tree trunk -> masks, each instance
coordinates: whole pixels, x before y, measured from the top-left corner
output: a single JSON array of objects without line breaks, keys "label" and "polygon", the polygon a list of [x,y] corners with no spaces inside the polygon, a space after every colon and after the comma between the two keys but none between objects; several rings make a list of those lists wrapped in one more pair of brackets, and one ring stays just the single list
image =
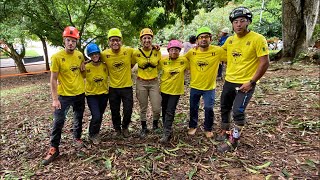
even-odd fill
[{"label": "tree trunk", "polygon": [[282,30],[284,47],[282,57],[287,60],[291,60],[296,57],[302,52],[306,52],[308,47],[311,43],[311,39],[317,20],[319,11],[319,7],[320,3],[319,0],[282,0],[282,16],[283,28]]},{"label": "tree trunk", "polygon": [[46,42],[44,37],[40,36],[38,36],[40,39],[42,43],[44,54],[45,58],[46,70],[50,70],[49,60],[48,56],[48,52]]},{"label": "tree trunk", "polygon": [[22,61],[25,55],[25,49],[23,44],[23,48],[21,54],[18,54],[15,49],[14,49],[12,44],[7,44],[10,50],[9,55],[14,61],[18,68],[20,73],[27,73],[27,71],[24,64],[23,65],[23,61]]}]

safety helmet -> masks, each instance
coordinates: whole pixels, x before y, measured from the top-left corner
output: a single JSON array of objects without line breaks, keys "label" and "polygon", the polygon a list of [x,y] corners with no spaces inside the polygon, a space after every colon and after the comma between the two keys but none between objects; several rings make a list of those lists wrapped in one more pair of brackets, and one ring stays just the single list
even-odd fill
[{"label": "safety helmet", "polygon": [[71,37],[77,39],[79,39],[80,38],[79,31],[77,30],[78,29],[72,26],[68,26],[64,29],[63,33],[63,37]]},{"label": "safety helmet", "polygon": [[238,7],[234,9],[233,9],[231,13],[230,14],[229,19],[231,22],[232,23],[235,19],[239,17],[243,17],[247,18],[251,23],[252,21],[253,15],[249,9],[245,7]]},{"label": "safety helmet", "polygon": [[108,35],[108,39],[111,37],[118,37],[122,38],[122,34],[120,30],[117,28],[113,28],[109,30]]},{"label": "safety helmet", "polygon": [[199,35],[206,33],[211,35],[212,33],[210,28],[208,27],[202,27],[198,29],[197,32],[197,37],[196,35],[197,39]]},{"label": "safety helmet", "polygon": [[182,46],[182,43],[178,40],[171,40],[168,44],[167,48],[168,52],[170,48],[177,48],[181,50]]},{"label": "safety helmet", "polygon": [[87,47],[86,51],[88,56],[89,56],[94,53],[100,53],[100,50],[97,44],[93,43],[90,43]]},{"label": "safety helmet", "polygon": [[151,35],[153,38],[153,34],[154,35],[152,30],[149,28],[145,28],[141,30],[140,34],[140,38],[145,35]]},{"label": "safety helmet", "polygon": [[229,34],[228,33],[230,32],[229,28],[226,27],[222,29],[221,32]]}]

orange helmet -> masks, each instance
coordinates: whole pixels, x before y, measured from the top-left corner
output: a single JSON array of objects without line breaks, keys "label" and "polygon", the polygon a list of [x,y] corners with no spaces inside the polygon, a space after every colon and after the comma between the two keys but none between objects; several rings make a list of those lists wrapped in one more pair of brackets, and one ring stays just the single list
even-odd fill
[{"label": "orange helmet", "polygon": [[153,38],[153,34],[154,35],[152,30],[149,28],[145,28],[141,30],[140,34],[140,38],[145,35],[151,35]]},{"label": "orange helmet", "polygon": [[68,26],[64,29],[63,36],[64,37],[70,37],[78,39],[80,38],[79,31],[77,30],[78,29],[72,26]]}]

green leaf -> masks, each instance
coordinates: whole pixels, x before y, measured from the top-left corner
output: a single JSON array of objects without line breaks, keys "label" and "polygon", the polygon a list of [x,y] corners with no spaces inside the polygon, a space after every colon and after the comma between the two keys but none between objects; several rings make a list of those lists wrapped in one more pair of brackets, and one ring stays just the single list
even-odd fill
[{"label": "green leaf", "polygon": [[112,163],[110,159],[108,158],[107,157],[104,164],[106,169],[111,170],[112,168]]},{"label": "green leaf", "polygon": [[269,161],[265,163],[265,164],[257,166],[250,166],[256,170],[259,170],[267,167],[271,165],[271,162]]},{"label": "green leaf", "polygon": [[269,179],[273,176],[271,175],[267,175],[265,178],[265,180],[271,180]]},{"label": "green leaf", "polygon": [[283,170],[281,171],[284,176],[288,178],[289,176],[290,178],[290,176],[289,172],[285,169],[281,169]]},{"label": "green leaf", "polygon": [[188,176],[189,180],[191,180],[193,176],[194,176],[197,171],[197,167],[193,168],[190,172],[189,170]]},{"label": "green leaf", "polygon": [[244,168],[249,172],[256,174],[261,173],[259,171],[246,167]]},{"label": "green leaf", "polygon": [[316,168],[316,166],[314,162],[315,161],[313,161],[309,159],[304,160],[306,161],[307,165],[309,165],[311,167]]}]

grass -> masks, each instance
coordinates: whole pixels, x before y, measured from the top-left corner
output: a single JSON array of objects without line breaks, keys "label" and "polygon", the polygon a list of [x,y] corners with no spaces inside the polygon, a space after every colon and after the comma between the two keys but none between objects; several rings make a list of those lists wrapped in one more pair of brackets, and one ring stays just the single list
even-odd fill
[{"label": "grass", "polygon": [[[35,50],[31,49],[26,49],[26,52],[25,57],[33,57],[41,55]],[[0,59],[4,59],[11,58],[5,53],[1,53],[0,55]]]}]

